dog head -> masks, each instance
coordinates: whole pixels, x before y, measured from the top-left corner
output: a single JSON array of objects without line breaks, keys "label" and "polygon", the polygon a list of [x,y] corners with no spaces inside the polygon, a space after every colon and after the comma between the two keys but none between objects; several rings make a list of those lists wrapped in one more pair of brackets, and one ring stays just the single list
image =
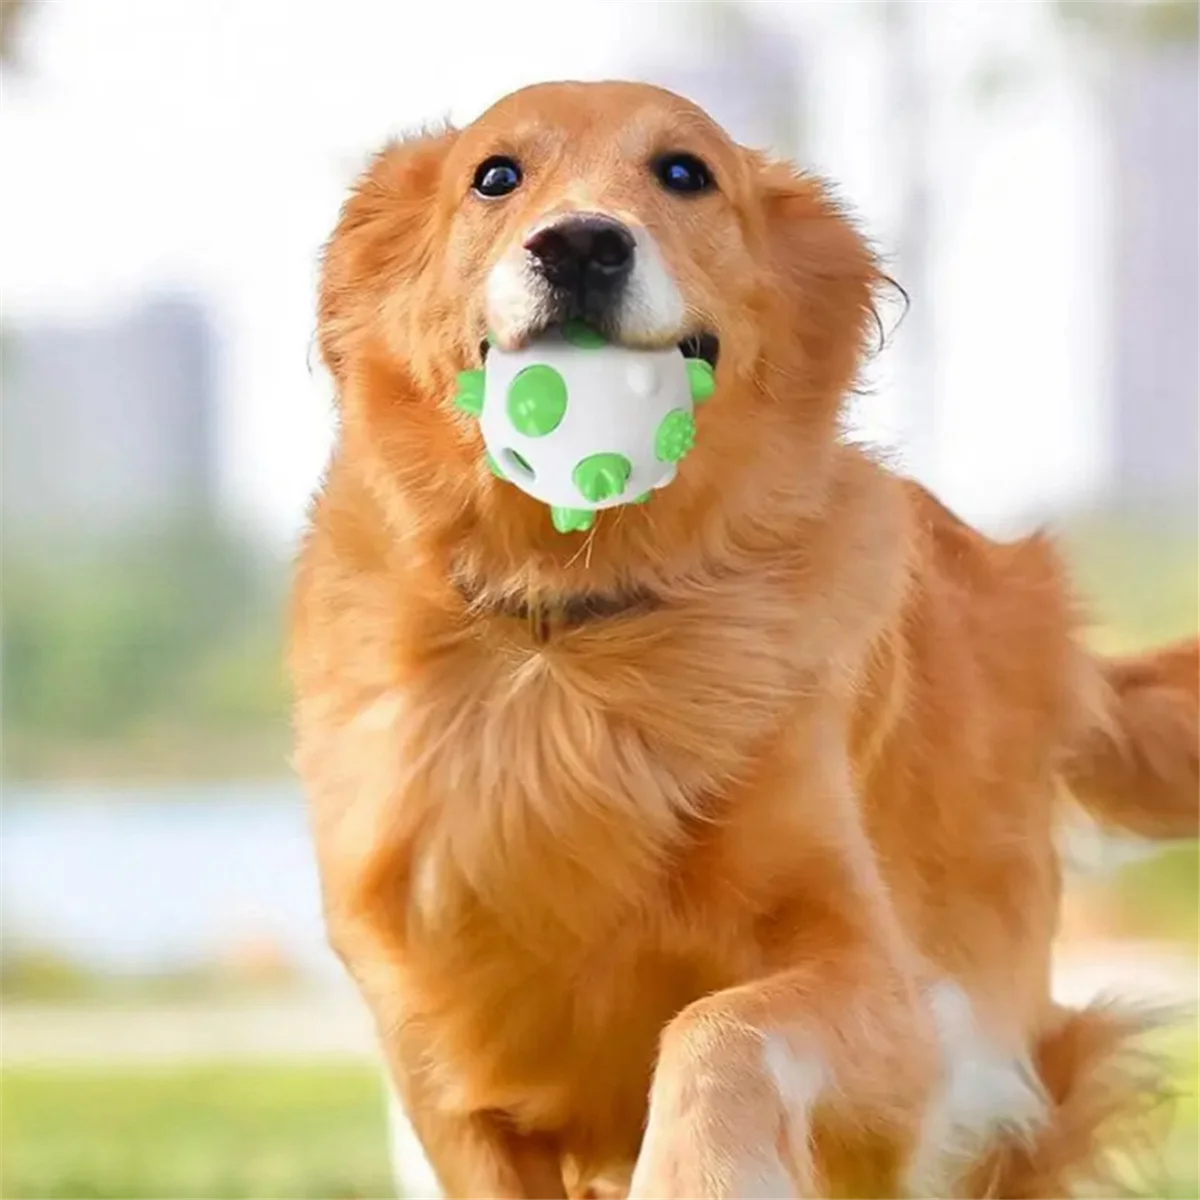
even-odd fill
[{"label": "dog head", "polygon": [[739,529],[779,520],[819,503],[825,463],[836,439],[837,412],[858,368],[880,275],[864,242],[819,182],[735,144],[697,106],[645,84],[541,84],[506,97],[467,128],[420,135],[385,147],[355,186],[325,254],[319,302],[320,345],[340,394],[344,455],[357,458],[392,519],[405,529],[446,530],[503,569],[565,570],[578,547],[552,531],[544,508],[486,473],[475,426],[451,408],[455,374],[480,363],[489,334],[505,347],[519,346],[553,324],[581,316],[621,344],[654,348],[678,343],[716,366],[717,393],[701,412],[698,445],[677,480],[642,511],[602,513],[590,537],[590,568],[621,572],[720,549]]}]

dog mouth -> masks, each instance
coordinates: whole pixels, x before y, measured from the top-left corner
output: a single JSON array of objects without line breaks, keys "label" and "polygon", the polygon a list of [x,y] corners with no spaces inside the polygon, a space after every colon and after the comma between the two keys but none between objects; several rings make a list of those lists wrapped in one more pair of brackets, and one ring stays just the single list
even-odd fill
[{"label": "dog mouth", "polygon": [[716,335],[707,331],[701,331],[687,336],[678,343],[679,348],[686,358],[693,358],[702,360],[715,370],[720,352],[720,341]]},{"label": "dog mouth", "polygon": [[[715,370],[720,354],[720,342],[718,337],[711,332],[702,330],[687,335],[677,343],[678,348],[686,358],[700,359]],[[490,348],[490,342],[486,338],[479,343],[479,358],[481,363],[485,362]]]}]

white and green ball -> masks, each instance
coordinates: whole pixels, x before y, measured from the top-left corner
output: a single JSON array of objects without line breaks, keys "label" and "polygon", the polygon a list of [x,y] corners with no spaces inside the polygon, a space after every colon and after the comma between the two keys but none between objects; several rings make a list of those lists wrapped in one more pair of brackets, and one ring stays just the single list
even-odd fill
[{"label": "white and green ball", "polygon": [[685,358],[680,349],[639,350],[608,343],[599,333],[579,322],[569,322],[510,352],[492,345],[483,369],[460,374],[456,406],[478,418],[491,471],[549,506],[555,528],[564,533],[591,528],[596,510],[642,501],[674,479],[677,466],[695,443],[694,406],[711,396],[715,386],[712,368],[703,360]]}]

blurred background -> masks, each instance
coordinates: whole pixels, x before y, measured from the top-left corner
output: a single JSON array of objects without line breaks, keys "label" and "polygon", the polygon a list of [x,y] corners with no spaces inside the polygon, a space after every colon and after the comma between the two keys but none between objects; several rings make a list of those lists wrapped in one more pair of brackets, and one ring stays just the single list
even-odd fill
[{"label": "blurred background", "polygon": [[[468,120],[504,91],[543,78],[631,77],[663,83],[701,102],[743,142],[771,147],[838,181],[913,302],[870,374],[850,424],[969,519],[1000,535],[1046,524],[1062,536],[1094,614],[1096,643],[1118,650],[1194,631],[1197,623],[1198,199],[1197,7],[1194,3],[1027,0],[753,2],[387,3],[382,0],[2,0],[0,166],[3,804],[0,873],[2,1036],[0,1192],[7,1196],[385,1196],[391,1190],[384,1103],[366,1020],[323,942],[301,795],[290,770],[280,621],[290,555],[330,440],[331,390],[313,352],[315,259],[350,179],[386,136],[431,119]],[[1152,856],[1083,849],[1097,872],[1071,886],[1056,985],[1071,1000],[1111,987],[1133,996],[1196,999],[1197,855],[1190,845]],[[1196,1197],[1195,1027],[1167,1037],[1184,1093],[1154,1193]]]}]

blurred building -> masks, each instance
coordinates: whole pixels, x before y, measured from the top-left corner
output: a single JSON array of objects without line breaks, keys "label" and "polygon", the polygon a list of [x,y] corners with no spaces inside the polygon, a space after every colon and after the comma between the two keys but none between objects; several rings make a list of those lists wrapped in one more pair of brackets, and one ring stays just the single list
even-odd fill
[{"label": "blurred building", "polygon": [[191,299],[165,296],[102,325],[30,324],[5,333],[3,369],[2,464],[0,488],[5,537],[10,546],[44,537],[113,535],[131,532],[170,518],[208,512],[216,502],[216,443],[215,337],[206,309]]},{"label": "blurred building", "polygon": [[1119,505],[1139,508],[1168,505],[1195,512],[1200,381],[1197,340],[1200,323],[1200,232],[1197,225],[1200,124],[1200,95],[1195,44],[1168,42],[1138,46],[1116,56],[1109,96],[1110,164],[1114,202],[1112,335],[1114,408],[1112,500]]}]

